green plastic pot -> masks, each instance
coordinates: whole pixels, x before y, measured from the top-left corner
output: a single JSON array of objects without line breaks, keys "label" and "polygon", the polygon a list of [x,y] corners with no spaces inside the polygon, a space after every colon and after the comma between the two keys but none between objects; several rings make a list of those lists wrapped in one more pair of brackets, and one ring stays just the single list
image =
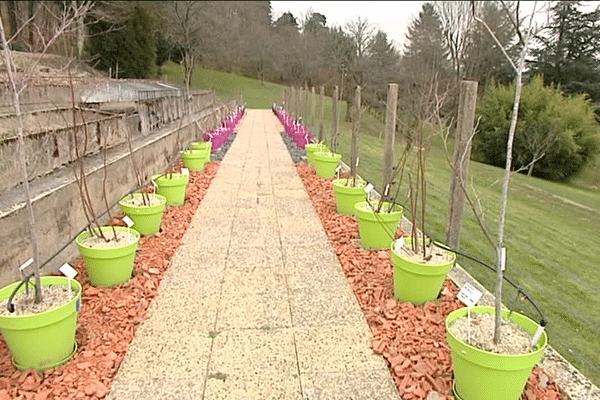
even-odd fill
[{"label": "green plastic pot", "polygon": [[[400,301],[421,304],[436,300],[442,287],[448,272],[454,267],[456,255],[450,252],[451,260],[447,262],[437,264],[416,262],[406,258],[402,255],[397,253],[395,249],[396,240],[390,245],[393,270],[394,296]],[[411,243],[411,238],[404,238],[407,244]]]},{"label": "green plastic pot", "polygon": [[[519,400],[534,367],[541,359],[548,341],[546,332],[543,333],[538,342],[537,347],[533,352],[520,355],[502,355],[478,349],[460,340],[448,329],[456,319],[467,315],[468,308],[464,307],[449,314],[446,320],[447,341],[452,351],[452,360],[454,372],[454,384],[457,395],[464,400]],[[501,312],[503,318],[509,318],[533,336],[537,330],[538,324],[527,317],[515,312],[509,313],[508,309]],[[487,306],[476,306],[471,309],[471,315],[485,313],[494,314],[494,308]]]},{"label": "green plastic pot", "polygon": [[316,170],[317,177],[331,179],[335,177],[336,169],[338,166],[341,159],[341,154],[326,152],[315,152],[313,155],[313,159],[315,164]]},{"label": "green plastic pot", "polygon": [[305,145],[305,149],[307,156],[308,164],[312,166],[315,166],[314,157],[315,152],[324,152],[328,151],[327,147],[325,144],[321,143],[310,143]]},{"label": "green plastic pot", "polygon": [[126,216],[127,215],[134,222],[133,229],[146,236],[152,236],[159,232],[161,224],[163,211],[166,209],[166,199],[164,196],[157,194],[149,194],[150,197],[156,197],[160,202],[157,204],[150,206],[139,206],[127,204],[127,200],[131,199],[132,196],[138,198],[142,197],[142,193],[135,193],[126,196],[118,202]]},{"label": "green plastic pot", "polygon": [[359,202],[364,201],[367,195],[365,191],[366,181],[358,179],[357,180],[358,187],[351,186],[353,182],[352,178],[348,179],[337,179],[333,181],[333,185],[335,193],[336,203],[336,209],[339,214],[354,216],[355,212],[354,205]]},{"label": "green plastic pot", "polygon": [[[71,288],[77,293],[69,302],[54,309],[39,313],[20,316],[0,316],[0,330],[6,342],[13,357],[13,364],[20,370],[25,370],[31,368],[43,371],[57,367],[67,362],[74,354],[76,350],[75,334],[77,323],[78,310],[81,304],[81,285],[75,280],[71,280]],[[53,277],[47,276],[41,278],[42,287],[57,286],[68,286],[68,277]],[[5,307],[6,301],[19,283],[17,282],[0,289],[0,303]],[[18,290],[21,292],[26,289],[24,285]]]},{"label": "green plastic pot", "polygon": [[181,156],[185,167],[191,170],[195,170],[201,172],[203,172],[207,161],[210,157],[210,153],[206,150],[187,150],[181,152]]},{"label": "green plastic pot", "polygon": [[189,174],[174,173],[172,174],[166,173],[168,174],[153,175],[152,180],[157,187],[157,194],[166,197],[166,206],[180,206],[184,204],[187,185],[189,181]]},{"label": "green plastic pot", "polygon": [[206,162],[210,162],[210,158],[212,150],[212,142],[208,141],[210,142],[192,142],[190,148],[191,146],[191,150],[207,151],[206,152]]},{"label": "green plastic pot", "polygon": [[[132,275],[136,251],[139,245],[140,234],[135,230],[124,227],[113,227],[118,232],[130,232],[135,238],[134,240],[115,247],[96,248],[85,245],[85,241],[90,235],[88,231],[82,232],[76,239],[76,243],[85,263],[87,274],[93,286],[97,287],[102,286],[111,287],[118,284],[122,284],[130,280]],[[112,227],[101,227],[102,232],[109,237],[113,234]]]},{"label": "green plastic pot", "polygon": [[[370,206],[368,202],[364,201],[355,204],[355,215],[359,223],[359,232],[361,244],[364,248],[379,249],[389,248],[390,244],[394,239],[395,233],[399,222],[402,217],[403,207],[394,204],[391,212],[385,212],[375,213],[371,207],[376,208],[379,202],[371,202]],[[384,202],[381,210],[386,210],[393,205],[388,202]]]}]

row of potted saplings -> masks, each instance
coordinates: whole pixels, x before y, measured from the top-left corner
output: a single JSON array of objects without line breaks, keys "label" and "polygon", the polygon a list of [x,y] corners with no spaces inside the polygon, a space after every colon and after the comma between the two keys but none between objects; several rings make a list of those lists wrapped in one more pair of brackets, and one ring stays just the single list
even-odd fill
[{"label": "row of potted saplings", "polygon": [[[204,142],[193,142],[181,154],[185,168],[178,173],[163,173],[152,177],[155,193],[131,193],[120,199],[119,204],[129,221],[129,227],[106,226],[87,229],[76,237],[75,242],[84,260],[88,277],[93,286],[112,287],[129,281],[132,277],[135,256],[141,235],[152,236],[159,232],[163,213],[167,206],[180,206],[184,204],[187,185],[189,181],[189,170],[204,171],[205,165],[210,159],[213,146],[217,149],[225,142],[242,117],[245,109],[239,108],[226,118],[220,127],[206,134]],[[44,302],[51,301],[56,304],[45,306],[46,310],[26,310],[26,305],[33,305],[31,282],[27,279],[9,285],[0,290],[2,305],[0,309],[0,329],[13,358],[13,363],[20,371],[31,368],[43,371],[57,367],[68,361],[76,352],[75,334],[77,322],[77,314],[81,306],[82,286],[67,273],[67,277],[47,276],[41,278],[44,289]]]},{"label": "row of potted saplings", "polygon": [[[393,278],[394,296],[398,301],[419,304],[436,301],[447,275],[455,264],[456,255],[431,243],[424,246],[413,246],[411,237],[396,238],[396,232],[403,215],[403,208],[394,202],[374,201],[369,200],[370,189],[367,182],[355,177],[335,179],[342,155],[329,151],[324,143],[311,143],[304,138],[313,137],[282,113],[279,119],[299,147],[306,150],[309,165],[314,166],[318,177],[333,179],[337,213],[356,217],[358,221],[361,246],[370,249],[389,249],[393,266]],[[514,354],[502,354],[478,348],[462,340],[451,328],[458,319],[474,320],[483,315],[493,318],[494,307],[478,306],[461,308],[448,315],[446,322],[448,343],[451,348],[454,372],[454,394],[457,399],[472,400],[514,400],[519,399],[535,365],[540,361],[547,343],[546,333],[536,334],[538,323],[516,312],[502,311],[503,318],[510,319],[535,339],[526,353]],[[424,239],[422,235],[410,235],[420,242]],[[302,132],[294,139],[294,132]]]}]

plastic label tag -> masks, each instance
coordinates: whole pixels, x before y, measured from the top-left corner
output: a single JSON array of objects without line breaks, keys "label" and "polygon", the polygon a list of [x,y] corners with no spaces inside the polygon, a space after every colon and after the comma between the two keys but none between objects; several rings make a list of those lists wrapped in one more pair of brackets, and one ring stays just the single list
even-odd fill
[{"label": "plastic label tag", "polygon": [[504,271],[506,268],[506,249],[505,247],[501,247],[500,249],[499,247],[499,262],[501,270],[502,271]]},{"label": "plastic label tag", "polygon": [[187,168],[181,168],[181,174],[184,175],[189,175],[189,169]]},{"label": "plastic label tag", "polygon": [[384,197],[387,196],[388,196],[390,188],[390,184],[387,184],[384,191]]},{"label": "plastic label tag", "polygon": [[124,216],[122,219],[125,224],[129,227],[131,227],[135,224],[134,223],[128,216]]},{"label": "plastic label tag", "polygon": [[538,325],[536,332],[533,337],[531,342],[531,346],[534,347],[537,343],[542,335],[544,331],[544,327],[540,325]]},{"label": "plastic label tag", "polygon": [[355,167],[358,167],[359,163],[359,156],[357,156]]},{"label": "plastic label tag", "polygon": [[399,254],[404,246],[404,237],[400,237],[400,238],[396,240],[394,247],[394,251]]},{"label": "plastic label tag", "polygon": [[33,258],[31,258],[29,259],[18,268],[20,269],[18,270],[23,271],[28,267],[33,264],[34,261]]},{"label": "plastic label tag", "polygon": [[80,312],[81,308],[81,302],[80,298],[77,298],[75,304],[75,308],[77,312]]},{"label": "plastic label tag", "polygon": [[465,283],[465,284],[461,289],[457,295],[457,299],[464,303],[468,307],[472,307],[477,304],[481,297],[483,293],[477,289],[469,283]]},{"label": "plastic label tag", "polygon": [[74,279],[74,277],[78,274],[76,270],[69,264],[65,262],[59,269],[60,272],[68,278],[70,279]]}]

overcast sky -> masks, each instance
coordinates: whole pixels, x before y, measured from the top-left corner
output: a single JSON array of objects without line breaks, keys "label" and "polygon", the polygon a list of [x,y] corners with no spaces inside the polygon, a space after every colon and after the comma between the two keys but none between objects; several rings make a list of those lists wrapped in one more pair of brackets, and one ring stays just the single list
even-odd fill
[{"label": "overcast sky", "polygon": [[310,7],[314,11],[322,14],[326,17],[328,26],[339,26],[343,28],[347,22],[354,20],[359,16],[367,19],[377,28],[385,32],[399,51],[404,41],[408,26],[413,18],[418,17],[423,2],[417,1],[300,1],[271,1],[273,19],[275,20],[285,12],[290,11],[300,21]]},{"label": "overcast sky", "polygon": [[[413,19],[417,18],[422,7],[422,1],[271,1],[273,16],[274,21],[285,12],[290,11],[300,21],[310,7],[315,12],[323,14],[326,18],[328,27],[339,26],[343,28],[347,22],[354,20],[359,16],[368,20],[377,28],[385,32],[398,51],[402,51],[409,25]],[[599,5],[600,1],[584,2],[584,11],[591,11]],[[531,11],[534,1],[522,1],[523,10]],[[540,14],[537,19],[541,24],[548,18]],[[546,2],[539,1],[537,7],[538,8]]]}]

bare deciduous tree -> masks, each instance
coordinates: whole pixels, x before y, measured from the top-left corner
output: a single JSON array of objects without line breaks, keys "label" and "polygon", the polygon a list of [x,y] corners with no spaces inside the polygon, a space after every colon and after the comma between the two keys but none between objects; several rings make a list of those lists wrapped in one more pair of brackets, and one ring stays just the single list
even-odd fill
[{"label": "bare deciduous tree", "polygon": [[190,1],[168,1],[162,3],[163,16],[166,22],[166,35],[171,41],[179,46],[182,52],[184,71],[184,81],[186,88],[189,94],[191,79],[197,58],[201,58],[206,37],[210,35],[211,26],[213,21],[213,14],[209,12],[213,6],[212,2]]},{"label": "bare deciduous tree", "polygon": [[462,75],[462,70],[468,42],[469,33],[473,28],[474,21],[471,11],[472,2],[466,1],[435,1],[434,6],[435,10],[439,18],[450,55],[457,84],[460,80]]},{"label": "bare deciduous tree", "polygon": [[10,47],[10,41],[5,34],[3,23],[0,19],[0,40],[2,44],[2,58],[7,72],[9,88],[12,94],[18,140],[18,150],[26,201],[29,224],[30,237],[34,262],[35,294],[35,302],[39,304],[42,300],[40,273],[40,260],[34,214],[27,167],[27,160],[28,156],[25,151],[25,145],[23,123],[20,101],[20,96],[26,86],[41,58],[51,45],[74,24],[80,14],[87,12],[92,2],[84,2],[80,4],[71,3],[71,6],[65,7],[64,12],[56,16],[57,22],[57,28],[53,36],[49,38],[43,38],[43,44],[42,51],[31,65],[22,73],[18,73]]},{"label": "bare deciduous tree", "polygon": [[528,165],[528,171],[527,175],[531,176],[536,162],[544,156],[546,151],[550,149],[559,139],[561,131],[558,121],[551,123],[542,122],[531,123],[527,129],[520,134],[521,139],[527,150],[531,152],[532,156],[532,160]]}]

